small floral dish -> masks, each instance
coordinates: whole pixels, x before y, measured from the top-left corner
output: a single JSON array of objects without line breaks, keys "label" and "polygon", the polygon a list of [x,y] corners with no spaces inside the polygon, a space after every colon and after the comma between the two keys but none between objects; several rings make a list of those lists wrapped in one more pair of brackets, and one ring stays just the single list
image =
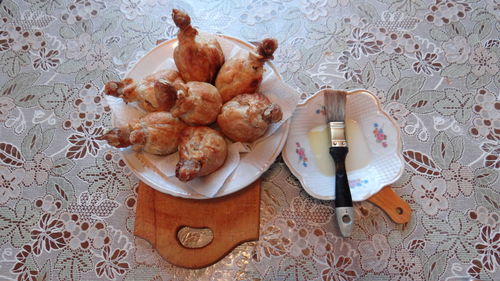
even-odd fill
[{"label": "small floral dish", "polygon": [[[346,105],[346,133],[349,146],[349,151],[346,162],[346,166],[353,201],[360,201],[365,200],[376,193],[384,187],[396,181],[401,175],[404,169],[404,164],[402,156],[402,146],[399,129],[395,121],[382,109],[379,100],[371,93],[364,90],[359,90],[348,93]],[[329,142],[326,126],[323,97],[325,90],[321,90],[303,104],[298,106],[293,116],[289,134],[282,154],[285,162],[292,172],[300,181],[305,190],[312,196],[319,199],[330,200],[335,198],[335,187],[334,165],[328,152]]]}]

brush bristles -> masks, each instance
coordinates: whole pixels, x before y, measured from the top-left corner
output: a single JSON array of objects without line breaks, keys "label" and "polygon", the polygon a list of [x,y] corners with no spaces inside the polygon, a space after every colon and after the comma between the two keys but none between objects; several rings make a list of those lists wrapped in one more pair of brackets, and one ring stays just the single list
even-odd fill
[{"label": "brush bristles", "polygon": [[346,96],[347,92],[339,90],[326,90],[324,96],[325,110],[328,123],[329,122],[334,122],[339,121],[344,122],[345,118],[345,114]]}]

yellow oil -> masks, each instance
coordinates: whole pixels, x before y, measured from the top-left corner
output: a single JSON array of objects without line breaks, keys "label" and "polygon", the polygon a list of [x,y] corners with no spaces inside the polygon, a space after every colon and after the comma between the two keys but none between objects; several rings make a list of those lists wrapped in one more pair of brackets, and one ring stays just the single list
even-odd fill
[{"label": "yellow oil", "polygon": [[[360,169],[368,165],[371,160],[371,153],[365,141],[359,125],[356,121],[350,120],[346,120],[346,134],[349,150],[346,160],[346,169],[349,171]],[[308,134],[309,144],[313,153],[313,159],[320,172],[331,177],[335,174],[335,165],[329,153],[330,143],[329,135],[327,125],[325,124],[311,129]]]}]

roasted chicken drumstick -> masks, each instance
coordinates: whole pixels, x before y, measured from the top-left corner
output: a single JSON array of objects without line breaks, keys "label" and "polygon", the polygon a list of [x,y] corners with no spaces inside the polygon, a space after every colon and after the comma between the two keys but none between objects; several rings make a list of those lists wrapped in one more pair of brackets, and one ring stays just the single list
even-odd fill
[{"label": "roasted chicken drumstick", "polygon": [[126,78],[121,81],[113,81],[106,83],[104,92],[105,94],[121,98],[127,103],[130,102],[137,102],[140,107],[149,112],[164,111],[169,111],[176,102],[176,92],[171,90],[173,86],[183,82],[178,72],[174,70],[163,70],[147,76],[143,79],[137,82],[130,78]]},{"label": "roasted chicken drumstick", "polygon": [[276,123],[282,119],[282,112],[279,105],[271,103],[267,97],[259,93],[253,94],[243,94],[235,97],[224,105],[217,119],[217,122],[222,132],[233,141],[246,142],[252,142],[263,136],[271,123]]},{"label": "roasted chicken drumstick", "polygon": [[176,167],[176,177],[182,181],[189,181],[196,177],[208,175],[216,170],[224,164],[227,156],[227,144],[223,137],[219,132],[204,126],[200,126],[198,127],[187,127],[182,133],[179,146],[179,157],[180,159]]},{"label": "roasted chicken drumstick", "polygon": [[277,49],[278,45],[276,39],[268,38],[262,41],[254,50],[249,52],[248,55],[240,56],[227,60],[218,73],[215,83],[224,102],[226,102],[238,95],[246,93],[255,93],[260,85],[263,75],[263,66],[266,61],[272,59],[274,51]]},{"label": "roasted chicken drumstick", "polygon": [[170,154],[176,151],[179,143],[182,130],[188,126],[177,118],[173,117],[170,112],[156,112],[148,114],[136,121],[130,123],[125,127],[112,129],[98,139],[107,141],[110,145],[118,148],[132,146],[135,151],[143,151],[157,155],[165,155]]},{"label": "roasted chicken drumstick", "polygon": [[215,122],[222,106],[222,101],[219,93],[216,87],[208,83],[202,82],[196,82],[189,82],[182,86],[177,91],[177,102],[171,111],[174,117],[178,117],[185,122],[191,125],[207,125]]},{"label": "roasted chicken drumstick", "polygon": [[172,17],[176,26],[180,29],[177,35],[178,41],[178,45],[174,51],[174,61],[181,75],[185,82],[194,81],[213,83],[219,70],[224,63],[224,55],[219,43],[216,39],[208,36],[198,34],[197,30],[191,26],[191,19],[185,12],[173,8],[172,13]]}]

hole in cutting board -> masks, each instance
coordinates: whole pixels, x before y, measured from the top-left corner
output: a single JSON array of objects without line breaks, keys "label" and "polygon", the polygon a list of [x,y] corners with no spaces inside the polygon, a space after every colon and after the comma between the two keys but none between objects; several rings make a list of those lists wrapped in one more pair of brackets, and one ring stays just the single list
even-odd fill
[{"label": "hole in cutting board", "polygon": [[207,227],[203,228],[197,228],[186,226],[181,227],[177,233],[177,239],[184,247],[189,248],[201,248],[209,244],[213,239],[213,233],[211,229]]},{"label": "hole in cutting board", "polygon": [[397,213],[401,215],[403,213],[403,209],[399,207],[397,207],[396,210]]}]

